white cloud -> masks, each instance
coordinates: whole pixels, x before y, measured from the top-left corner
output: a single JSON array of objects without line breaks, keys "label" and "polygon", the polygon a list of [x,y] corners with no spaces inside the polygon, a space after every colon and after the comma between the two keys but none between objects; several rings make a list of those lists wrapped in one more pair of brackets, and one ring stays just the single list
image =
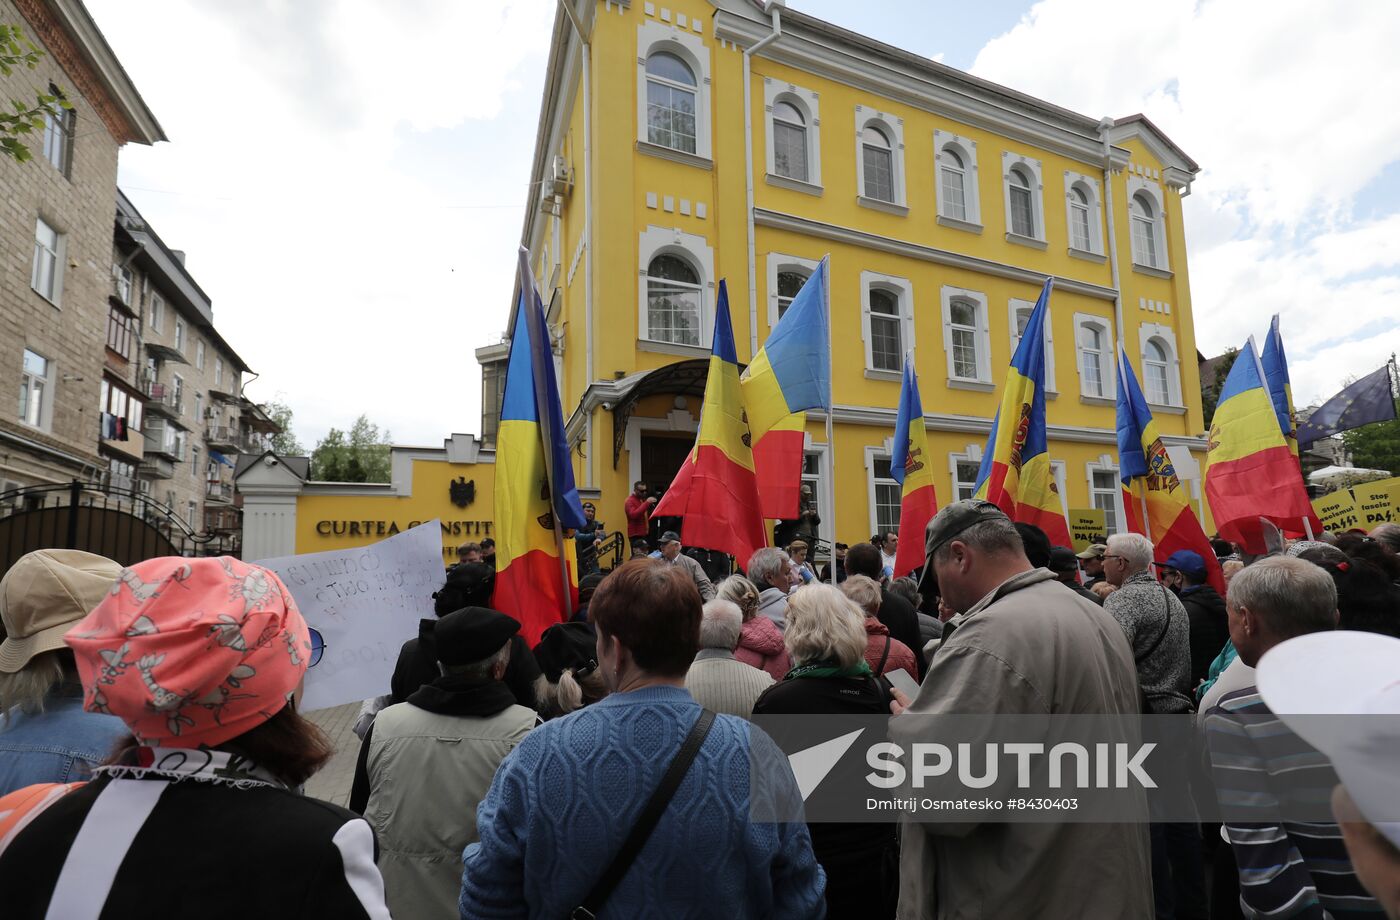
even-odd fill
[{"label": "white cloud", "polygon": [[234,4],[213,0],[164,4],[160,16],[133,16],[121,0],[89,0],[91,11],[170,137],[172,143],[123,150],[121,183],[169,246],[187,250],[190,270],[213,300],[219,329],[262,378],[249,392],[262,400],[282,392],[297,412],[297,430],[308,447],[330,426],[347,427],[361,411],[406,443],[434,443],[452,431],[479,431],[479,372],[471,351],[496,339],[505,323],[526,184],[553,4],[416,0],[387,4],[373,0],[262,0]]},{"label": "white cloud", "polygon": [[1204,167],[1184,207],[1199,348],[1208,355],[1266,331],[1270,314],[1281,312],[1296,396],[1301,403],[1331,395],[1345,376],[1379,365],[1400,342],[1400,215],[1386,214],[1365,223],[1354,217],[1356,195],[1400,157],[1400,107],[1385,97],[1400,81],[1400,59],[1392,52],[1400,32],[1400,6],[1386,0],[1364,0],[1321,8],[1305,0],[1284,0],[1263,5],[1243,0],[1173,0],[1153,5],[1150,14],[1107,0],[1041,0],[1013,29],[984,46],[972,68],[975,73],[1092,115],[1145,112]]}]

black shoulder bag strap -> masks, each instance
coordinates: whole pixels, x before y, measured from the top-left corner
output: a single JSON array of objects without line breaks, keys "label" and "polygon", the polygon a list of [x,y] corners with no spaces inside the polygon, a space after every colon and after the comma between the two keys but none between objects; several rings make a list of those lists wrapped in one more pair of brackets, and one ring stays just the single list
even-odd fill
[{"label": "black shoulder bag strap", "polygon": [[883,652],[878,664],[874,672],[877,677],[881,675],[888,657],[891,645],[891,637],[887,632]]},{"label": "black shoulder bag strap", "polygon": [[625,841],[605,871],[579,905],[568,915],[573,920],[593,920],[619,882],[620,882],[647,841],[689,769],[709,732],[715,718],[714,712],[704,708]]}]

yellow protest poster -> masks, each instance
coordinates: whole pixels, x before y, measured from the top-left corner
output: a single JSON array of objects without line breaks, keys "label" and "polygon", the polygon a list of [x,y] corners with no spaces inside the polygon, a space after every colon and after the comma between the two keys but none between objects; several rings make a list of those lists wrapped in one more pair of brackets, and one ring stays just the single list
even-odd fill
[{"label": "yellow protest poster", "polygon": [[1387,479],[1359,484],[1352,489],[1356,502],[1356,508],[1359,521],[1355,526],[1369,531],[1380,524],[1400,520],[1396,507],[1400,499],[1400,476]]},{"label": "yellow protest poster", "polygon": [[1068,519],[1073,549],[1077,552],[1082,552],[1093,544],[1106,542],[1106,519],[1104,509],[1068,509]]},{"label": "yellow protest poster", "polygon": [[1359,526],[1359,516],[1355,497],[1350,490],[1343,489],[1312,500],[1312,505],[1324,528],[1337,534]]}]

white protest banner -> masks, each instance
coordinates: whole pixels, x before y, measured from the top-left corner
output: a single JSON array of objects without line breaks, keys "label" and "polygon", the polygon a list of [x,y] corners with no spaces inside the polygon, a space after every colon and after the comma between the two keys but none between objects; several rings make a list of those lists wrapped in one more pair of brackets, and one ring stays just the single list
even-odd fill
[{"label": "white protest banner", "polygon": [[274,571],[286,585],[311,629],[318,631],[325,646],[319,661],[307,671],[300,709],[307,711],[335,706],[388,693],[391,678],[402,643],[418,635],[419,619],[433,617],[433,593],[445,583],[439,520],[432,520],[370,546],[261,560],[258,564]]}]

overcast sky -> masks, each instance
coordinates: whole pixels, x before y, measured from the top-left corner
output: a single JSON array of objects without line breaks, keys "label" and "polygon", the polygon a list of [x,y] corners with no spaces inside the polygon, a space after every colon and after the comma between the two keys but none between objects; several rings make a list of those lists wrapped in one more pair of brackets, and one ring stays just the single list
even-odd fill
[{"label": "overcast sky", "polygon": [[[499,339],[507,313],[553,12],[553,0],[161,0],[85,0],[172,142],[122,151],[120,183],[169,246],[187,251],[187,266],[213,301],[217,326],[261,378],[247,389],[253,399],[283,398],[295,409],[297,434],[308,448],[331,426],[347,428],[362,411],[402,443],[436,445],[452,431],[479,432],[480,376],[472,351]],[[1281,313],[1298,404],[1327,398],[1345,377],[1373,370],[1400,346],[1400,110],[1392,94],[1400,79],[1400,2],[1372,0],[1320,5],[1313,0],[984,1],[794,0],[792,7],[1092,116],[1145,113],[1204,167],[1184,207],[1198,347],[1209,356],[1265,332],[1271,314]]]}]

